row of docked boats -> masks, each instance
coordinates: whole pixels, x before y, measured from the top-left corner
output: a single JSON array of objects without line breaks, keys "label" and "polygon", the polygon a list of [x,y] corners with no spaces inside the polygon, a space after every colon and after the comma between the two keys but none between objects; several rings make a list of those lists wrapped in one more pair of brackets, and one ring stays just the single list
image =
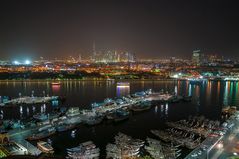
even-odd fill
[{"label": "row of docked boats", "polygon": [[138,139],[134,139],[131,137],[122,133],[118,133],[115,137],[115,143],[113,144],[111,143],[107,144],[106,148],[106,152],[107,154],[106,158],[121,159],[130,158],[139,157],[140,155],[140,150],[144,145],[145,142],[142,140]]},{"label": "row of docked boats", "polygon": [[165,142],[169,142],[183,146],[189,149],[194,149],[199,146],[204,139],[211,133],[215,130],[219,129],[220,125],[220,121],[215,121],[209,120],[202,116],[198,117],[189,118],[188,120],[182,120],[175,122],[167,122],[166,124],[169,128],[165,130],[151,130],[151,133],[158,137],[163,141]]},{"label": "row of docked boats", "polygon": [[[163,100],[165,101],[174,96],[167,93],[160,92],[158,93],[151,90],[137,92],[127,96],[114,99],[108,99],[110,98],[105,99],[103,103],[93,103],[91,109],[87,109],[81,110],[77,107],[69,108],[65,113],[59,112],[47,114],[37,114],[33,115],[33,119],[35,119],[37,123],[36,123],[35,127],[39,128],[36,132],[33,131],[32,135],[27,138],[30,140],[38,140],[49,136],[58,132],[66,131],[75,128],[79,123],[83,123],[89,125],[95,125],[101,123],[105,119],[112,120],[116,122],[125,120],[129,118],[130,114],[130,110],[135,112],[147,110],[151,108],[151,102],[154,100]],[[46,126],[50,129],[45,129]],[[22,124],[21,127],[25,127]]]},{"label": "row of docked boats", "polygon": [[[106,158],[114,159],[137,158],[142,157],[142,151],[144,155],[148,153],[150,156],[150,158],[157,159],[172,159],[181,158],[181,150],[182,152],[181,146],[185,146],[189,149],[194,149],[200,145],[203,137],[197,134],[191,132],[185,131],[175,128],[169,128],[164,131],[158,130],[152,131],[152,133],[159,137],[164,142],[151,138],[147,137],[146,142],[142,140],[133,138],[129,136],[119,132],[114,138],[114,143],[107,144],[106,149]],[[100,150],[94,145],[92,141],[84,143],[78,146],[67,150],[67,158],[72,158],[77,159],[81,158],[88,159],[100,158]],[[195,117],[189,119],[186,123],[190,124],[193,120],[194,122],[199,121],[204,123],[208,122],[207,123],[212,126],[208,126],[213,129],[217,127],[218,123],[217,121],[208,121],[203,117]],[[87,153],[86,152],[87,148],[82,149],[83,145],[93,145],[94,146],[89,146]]]},{"label": "row of docked boats", "polygon": [[48,121],[48,125],[46,122],[45,124],[40,126],[37,130],[33,131],[31,135],[27,137],[27,140],[31,141],[34,140],[40,140],[51,136],[57,133],[63,132],[66,131],[75,129],[78,125],[76,123],[72,123],[69,121],[59,121],[61,122],[53,123],[49,123]]},{"label": "row of docked boats", "polygon": [[[163,91],[159,92],[153,92],[150,88],[149,90],[138,92],[128,95],[124,97],[113,99],[108,98],[106,99],[101,103],[93,103],[91,104],[91,108],[99,112],[104,113],[111,111],[116,109],[125,107],[132,108],[132,110],[139,111],[142,109],[150,109],[151,102],[177,102],[182,100],[185,101],[189,101],[191,100],[191,96],[179,96],[171,94],[167,93],[169,92],[164,93]],[[143,106],[146,105],[148,106]]]},{"label": "row of docked boats", "polygon": [[[130,136],[127,135],[120,132],[114,137],[114,143],[111,143],[107,144],[106,149],[106,154],[105,158],[110,159],[117,159],[136,158],[140,158],[141,155],[142,157],[142,152],[146,152],[154,159],[174,159],[178,158],[181,154],[181,150],[178,145],[169,144],[163,143],[158,140],[152,138],[148,138],[147,137],[146,142],[142,140],[138,139],[135,139]],[[66,150],[68,159],[97,159],[101,157],[100,154],[100,150],[92,141],[89,141],[81,143],[77,146],[72,148],[67,148]]]},{"label": "row of docked boats", "polygon": [[168,144],[163,143],[158,140],[151,138],[147,138],[146,141],[145,150],[149,153],[152,158],[157,159],[175,159],[181,156],[181,150],[178,145]]},{"label": "row of docked boats", "polygon": [[196,134],[186,132],[172,128],[171,129],[161,130],[151,130],[151,133],[158,137],[165,142],[171,142],[171,143],[186,147],[186,148],[191,149],[193,149],[200,145],[201,141],[202,141],[202,137],[198,136],[194,135]]},{"label": "row of docked boats", "polygon": [[[108,99],[110,98],[105,99],[103,103],[93,103],[91,109],[87,109],[81,110],[77,107],[68,109],[67,111],[63,113],[41,114],[37,114],[32,117],[37,121],[36,126],[35,124],[36,131],[32,131],[31,135],[26,138],[29,140],[40,140],[48,137],[58,132],[60,132],[74,129],[81,123],[89,125],[95,125],[101,123],[105,119],[112,120],[116,122],[125,120],[129,118],[130,114],[130,110],[134,112],[143,111],[147,110],[151,108],[151,102],[156,101],[163,102],[168,101],[174,96],[167,93],[158,92],[153,92],[150,90],[146,90],[148,91],[137,92],[128,96],[114,99]],[[128,154],[134,155],[139,152],[137,146],[130,144],[128,144],[131,150],[127,150]],[[115,143],[116,146],[120,144]]]},{"label": "row of docked boats", "polygon": [[205,138],[214,130],[219,128],[220,126],[220,122],[218,121],[209,120],[207,119],[203,116],[196,116],[192,118],[191,117],[187,120],[180,120],[176,122],[166,122],[167,126],[173,128],[174,128],[185,131],[194,133]]}]

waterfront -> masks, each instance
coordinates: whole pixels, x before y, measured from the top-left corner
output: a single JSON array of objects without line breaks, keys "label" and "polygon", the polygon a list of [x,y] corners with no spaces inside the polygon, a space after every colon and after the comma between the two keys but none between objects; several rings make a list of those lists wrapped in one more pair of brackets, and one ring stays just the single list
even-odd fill
[{"label": "waterfront", "polygon": [[[71,138],[71,132],[65,132],[52,136],[53,146],[57,155],[64,155],[66,148],[73,147],[84,141],[91,140],[102,149],[102,153],[104,156],[104,150],[106,145],[113,140],[113,138],[119,131],[137,138],[144,139],[148,136],[153,136],[149,134],[151,129],[159,129],[163,127],[164,121],[175,121],[195,114],[204,115],[208,118],[213,119],[219,119],[220,117],[222,105],[238,105],[238,82],[206,82],[200,85],[196,83],[192,84],[186,81],[142,81],[130,82],[130,87],[116,87],[116,81],[65,81],[59,86],[53,86],[49,83],[45,82],[0,82],[1,96],[6,95],[14,97],[17,97],[20,92],[25,95],[30,95],[34,89],[34,95],[41,95],[43,91],[50,95],[66,95],[67,101],[62,105],[67,107],[72,106],[78,106],[81,108],[89,108],[90,103],[103,101],[105,98],[125,95],[150,88],[156,91],[163,89],[170,92],[175,92],[181,95],[192,95],[193,97],[192,103],[187,103],[161,104],[154,107],[149,111],[136,114],[130,117],[130,119],[124,122],[116,124],[105,122],[99,125],[92,127],[88,127],[81,125],[76,132],[76,136]],[[13,118],[13,111],[18,113],[17,118],[28,115],[27,111],[29,108],[29,117],[32,113],[32,106],[22,106],[22,116],[19,106],[17,109],[7,108],[3,108],[4,118],[9,119]],[[35,113],[42,111],[52,111],[52,106],[50,105],[44,106],[35,106]]]}]

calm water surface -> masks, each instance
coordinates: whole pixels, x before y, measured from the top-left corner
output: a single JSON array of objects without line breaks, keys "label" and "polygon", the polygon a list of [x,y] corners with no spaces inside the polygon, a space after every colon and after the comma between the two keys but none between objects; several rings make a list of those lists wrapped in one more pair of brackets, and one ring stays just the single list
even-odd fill
[{"label": "calm water surface", "polygon": [[[192,95],[193,99],[191,103],[160,104],[154,107],[149,111],[130,115],[130,119],[124,122],[116,124],[110,123],[106,121],[99,125],[91,127],[89,127],[82,125],[78,129],[75,137],[71,137],[71,132],[66,132],[52,136],[53,146],[57,155],[64,155],[66,148],[77,146],[81,142],[92,140],[102,149],[103,157],[105,153],[104,150],[107,143],[113,141],[114,135],[118,133],[119,131],[140,139],[144,139],[148,136],[154,137],[150,133],[150,129],[158,129],[163,128],[163,123],[166,121],[175,121],[181,119],[186,118],[190,115],[203,115],[211,119],[220,119],[220,114],[222,107],[229,105],[238,105],[239,101],[238,82],[222,82],[216,81],[206,82],[199,84],[186,81],[136,81],[130,82],[130,87],[117,88],[115,81],[64,81],[61,86],[52,86],[50,82],[0,82],[0,96],[5,96],[18,97],[20,92],[23,95],[31,95],[32,93],[36,96],[42,96],[45,90],[45,94],[54,95],[64,95],[67,99],[65,103],[58,106],[71,107],[89,108],[90,104],[94,102],[100,102],[107,98],[112,98],[118,96],[122,96],[139,91],[145,90],[151,88],[156,91],[164,90],[170,92],[174,92],[180,95]],[[1,117],[5,119],[17,119],[30,116],[40,112],[51,112],[55,106],[48,104],[46,105],[20,106],[13,108],[1,108]]]}]

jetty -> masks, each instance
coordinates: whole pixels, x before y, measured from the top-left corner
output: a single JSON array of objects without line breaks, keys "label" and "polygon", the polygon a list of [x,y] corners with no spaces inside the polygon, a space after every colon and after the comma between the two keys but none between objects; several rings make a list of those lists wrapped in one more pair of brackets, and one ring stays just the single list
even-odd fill
[{"label": "jetty", "polygon": [[10,100],[4,101],[1,103],[0,102],[0,106],[14,105],[25,104],[38,104],[47,103],[54,100],[58,100],[59,98],[58,96],[44,97],[27,96],[26,96],[22,97],[16,98]]},{"label": "jetty", "polygon": [[239,156],[236,151],[235,149],[233,152],[233,148],[235,148],[239,139],[237,136],[239,128],[239,111],[236,111],[230,118],[223,123],[220,129],[216,130],[210,135],[195,149],[189,154],[184,158],[187,159],[199,159],[197,158],[204,159],[209,159],[228,158],[233,157],[238,158]]}]

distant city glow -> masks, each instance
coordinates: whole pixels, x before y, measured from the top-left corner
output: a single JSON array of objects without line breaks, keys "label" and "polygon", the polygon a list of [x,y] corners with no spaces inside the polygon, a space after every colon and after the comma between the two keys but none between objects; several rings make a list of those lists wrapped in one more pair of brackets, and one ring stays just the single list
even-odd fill
[{"label": "distant city glow", "polygon": [[12,62],[16,65],[19,65],[19,62],[17,61]]},{"label": "distant city glow", "polygon": [[31,64],[31,61],[27,60],[25,62],[26,66],[27,65]]},{"label": "distant city glow", "polygon": [[30,65],[32,62],[30,60],[20,61],[17,60],[13,61],[13,64],[16,65]]}]

